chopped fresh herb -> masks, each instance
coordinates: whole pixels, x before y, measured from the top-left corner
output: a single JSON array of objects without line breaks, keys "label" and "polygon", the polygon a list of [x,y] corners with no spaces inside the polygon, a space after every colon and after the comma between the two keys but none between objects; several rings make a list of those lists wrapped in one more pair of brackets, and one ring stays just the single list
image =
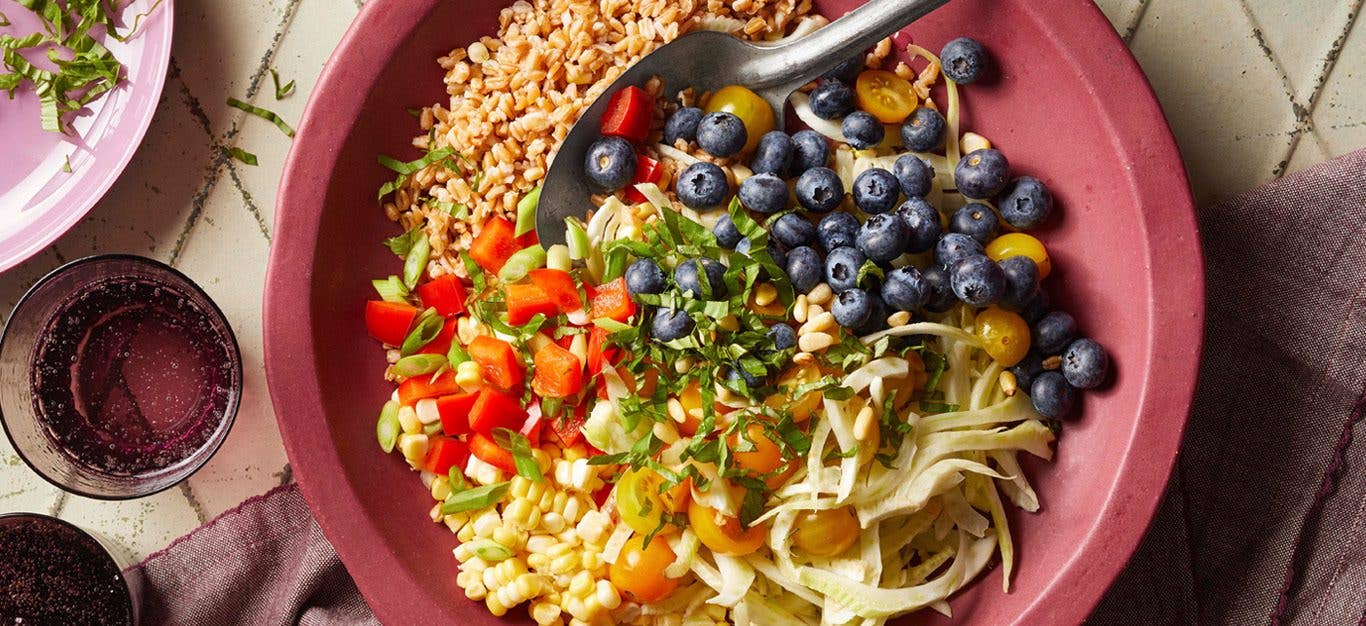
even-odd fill
[{"label": "chopped fresh herb", "polygon": [[866,260],[859,270],[856,276],[856,284],[862,286],[866,285],[865,281],[869,277],[875,277],[879,282],[885,278],[885,273],[882,268],[877,265],[877,263],[871,260]]},{"label": "chopped fresh herb", "polygon": [[507,428],[495,428],[493,432],[494,441],[513,456],[518,475],[534,482],[540,482],[544,480],[538,465],[532,454],[530,442],[525,435]]},{"label": "chopped fresh herb", "polygon": [[921,358],[925,363],[928,376],[924,389],[927,394],[935,391],[942,376],[947,369],[948,365],[947,359],[942,355],[932,350],[928,346],[924,346],[921,352]]},{"label": "chopped fresh herb", "polygon": [[287,84],[281,85],[278,71],[272,67],[270,70],[275,91],[275,99],[278,101],[290,95],[295,91],[296,81],[291,79]]},{"label": "chopped fresh herb", "polygon": [[507,493],[510,487],[510,483],[505,481],[489,485],[466,489],[451,493],[441,505],[441,514],[447,515],[459,512],[482,509],[487,507],[501,500]]},{"label": "chopped fresh herb", "polygon": [[387,239],[383,242],[394,254],[402,258],[406,258],[419,236],[423,235],[423,229],[419,226],[400,235]]},{"label": "chopped fresh herb", "polygon": [[379,163],[397,174],[395,180],[384,183],[380,188],[377,195],[377,199],[381,200],[390,193],[405,186],[412,175],[435,163],[445,164],[452,159],[457,158],[464,161],[465,157],[460,155],[450,148],[438,148],[440,149],[429,150],[423,157],[413,161],[405,162],[383,155],[376,157]]},{"label": "chopped fresh herb", "polygon": [[63,173],[72,173],[73,169],[71,164],[69,155],[64,158],[64,163],[62,169]]},{"label": "chopped fresh herb", "polygon": [[920,407],[923,413],[928,414],[954,412],[959,410],[959,405],[950,403],[945,403],[936,401],[920,400]]},{"label": "chopped fresh herb", "polygon": [[247,165],[254,166],[258,165],[258,160],[257,156],[238,147],[234,146],[225,149],[229,156]]},{"label": "chopped fresh herb", "polygon": [[476,297],[485,291],[487,285],[483,270],[466,252],[461,251],[460,256],[468,277],[471,279],[473,288],[473,297]]},{"label": "chopped fresh herb", "polygon": [[295,131],[278,114],[263,108],[258,107],[232,97],[227,98],[227,105],[241,110],[271,122],[284,133],[291,138],[295,136]]}]

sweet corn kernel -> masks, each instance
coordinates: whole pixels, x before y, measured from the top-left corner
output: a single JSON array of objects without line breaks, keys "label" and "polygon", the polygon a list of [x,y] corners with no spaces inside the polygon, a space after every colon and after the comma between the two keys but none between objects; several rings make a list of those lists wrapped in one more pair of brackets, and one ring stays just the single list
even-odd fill
[{"label": "sweet corn kernel", "polygon": [[567,497],[564,506],[560,511],[567,524],[573,524],[577,523],[582,506],[582,502],[578,497]]},{"label": "sweet corn kernel", "polygon": [[529,553],[545,556],[552,547],[558,543],[556,539],[550,536],[542,534],[531,535],[527,540],[525,548]]},{"label": "sweet corn kernel", "polygon": [[437,476],[433,481],[431,487],[431,494],[434,499],[443,502],[450,493],[449,479],[445,476]]},{"label": "sweet corn kernel", "polygon": [[444,522],[452,533],[458,533],[460,529],[467,525],[469,519],[468,514],[464,512],[445,515]]},{"label": "sweet corn kernel", "polygon": [[565,529],[565,520],[563,516],[552,511],[546,513],[541,516],[541,527],[551,533],[558,533]]},{"label": "sweet corn kernel", "polygon": [[554,463],[554,472],[553,476],[556,483],[562,486],[570,486],[572,478],[572,462],[567,460],[559,460]]},{"label": "sweet corn kernel", "polygon": [[492,533],[492,537],[494,541],[512,550],[519,550],[522,546],[524,541],[521,534],[516,530],[508,526],[505,521],[505,524],[494,529]]},{"label": "sweet corn kernel", "polygon": [[598,511],[594,510],[586,513],[577,525],[576,529],[580,537],[587,543],[601,543],[605,538],[607,527],[610,523],[610,518],[606,515]]},{"label": "sweet corn kernel", "polygon": [[431,520],[435,523],[440,523],[442,520],[441,508],[442,504],[438,501],[429,512],[429,516]]},{"label": "sweet corn kernel", "polygon": [[457,539],[462,542],[468,542],[475,538],[476,534],[474,528],[474,524],[470,523],[465,523],[456,533]]},{"label": "sweet corn kernel", "polygon": [[572,546],[577,546],[581,543],[581,539],[575,528],[569,528],[555,535],[560,542],[568,544]]},{"label": "sweet corn kernel", "polygon": [[568,591],[571,595],[583,597],[593,592],[594,588],[594,581],[590,573],[586,571],[579,571],[573,578],[569,586]]},{"label": "sweet corn kernel", "polygon": [[529,483],[525,497],[531,503],[537,503],[545,493],[547,488],[544,481],[539,482],[529,481]]},{"label": "sweet corn kernel", "polygon": [[539,512],[530,501],[523,499],[515,499],[506,506],[503,513],[506,520],[520,528],[526,529],[533,528],[539,520]]},{"label": "sweet corn kernel", "polygon": [[402,431],[406,434],[417,434],[422,432],[423,426],[415,411],[412,407],[403,406],[399,408],[398,417]]},{"label": "sweet corn kernel", "polygon": [[522,499],[526,497],[531,484],[530,480],[519,475],[512,478],[509,485],[509,493],[516,499]]},{"label": "sweet corn kernel", "polygon": [[560,607],[556,604],[548,602],[538,602],[533,604],[530,609],[530,613],[534,621],[541,626],[549,626],[560,620],[562,612]]},{"label": "sweet corn kernel", "polygon": [[500,617],[507,613],[508,607],[501,603],[496,596],[490,596],[486,598],[486,605],[490,613],[495,616]]},{"label": "sweet corn kernel", "polygon": [[583,568],[589,571],[596,570],[605,563],[600,552],[586,551],[581,553],[581,563]]},{"label": "sweet corn kernel", "polygon": [[405,459],[411,464],[420,464],[425,458],[428,448],[428,436],[424,434],[406,434],[399,435],[398,446]]},{"label": "sweet corn kernel", "polygon": [[501,525],[502,521],[497,511],[489,510],[480,515],[472,524],[476,535],[480,537],[491,538],[493,531]]},{"label": "sweet corn kernel", "polygon": [[563,458],[571,462],[578,459],[587,458],[587,451],[582,443],[577,443],[564,450]]},{"label": "sweet corn kernel", "polygon": [[549,247],[546,252],[546,264],[548,268],[566,271],[572,270],[572,262],[569,250],[567,246],[563,244],[556,244]]},{"label": "sweet corn kernel", "polygon": [[465,361],[456,366],[455,378],[455,382],[465,390],[471,390],[480,387],[483,383],[482,373],[478,364],[472,361]]},{"label": "sweet corn kernel", "polygon": [[550,510],[553,506],[556,495],[554,490],[547,489],[541,496],[539,500],[536,504],[537,509],[542,513]]},{"label": "sweet corn kernel", "polygon": [[539,472],[543,475],[547,473],[550,470],[552,459],[549,453],[540,448],[535,448],[532,452],[533,459],[536,461]]},{"label": "sweet corn kernel", "polygon": [[609,610],[614,610],[620,606],[622,601],[619,593],[615,586],[608,580],[598,580],[596,586],[595,593],[600,604],[605,608]]},{"label": "sweet corn kernel", "polygon": [[538,570],[542,570],[547,568],[549,564],[549,558],[544,554],[533,552],[527,556],[528,565],[533,569]]},{"label": "sweet corn kernel", "polygon": [[418,420],[424,425],[430,425],[439,422],[440,416],[435,398],[425,398],[417,401],[414,409]]},{"label": "sweet corn kernel", "polygon": [[467,586],[463,587],[467,598],[471,600],[478,601],[484,599],[487,595],[487,588],[480,582],[476,581]]},{"label": "sweet corn kernel", "polygon": [[549,565],[549,571],[554,574],[567,574],[577,569],[580,564],[580,560],[577,554],[568,554],[563,556],[557,557],[552,559]]},{"label": "sweet corn kernel", "polygon": [[491,589],[496,590],[500,585],[498,577],[497,568],[487,568],[481,574],[481,582],[486,589]]},{"label": "sweet corn kernel", "polygon": [[584,601],[578,597],[574,596],[569,596],[562,602],[561,606],[564,612],[568,613],[576,619],[580,619],[585,613]]}]

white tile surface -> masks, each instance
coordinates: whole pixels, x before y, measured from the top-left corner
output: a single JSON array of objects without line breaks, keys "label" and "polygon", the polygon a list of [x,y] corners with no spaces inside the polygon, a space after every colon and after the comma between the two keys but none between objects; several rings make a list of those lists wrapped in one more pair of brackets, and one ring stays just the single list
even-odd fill
[{"label": "white tile surface", "polygon": [[[92,214],[50,249],[0,277],[0,320],[32,281],[65,260],[97,252],[132,252],[171,261],[199,282],[226,312],[242,345],[246,380],[241,412],[224,448],[185,486],[132,502],[110,503],[63,495],[30,472],[0,440],[0,511],[51,511],[113,537],[140,559],[249,496],[264,492],[290,476],[264,384],[259,314],[275,189],[290,140],[269,123],[225,106],[230,95],[275,111],[296,125],[323,64],[359,7],[357,0],[181,0],[176,3],[177,30],[173,70],[152,128],[127,170]],[[1263,0],[1100,0],[1101,9],[1130,44],[1158,93],[1184,153],[1198,199],[1205,201],[1233,194],[1281,174],[1366,145],[1366,28],[1351,21],[1362,0],[1308,0],[1293,3]],[[296,94],[276,102],[266,68],[277,67],[284,80],[297,80]],[[221,147],[238,146],[259,156],[258,168],[227,161]]]}]

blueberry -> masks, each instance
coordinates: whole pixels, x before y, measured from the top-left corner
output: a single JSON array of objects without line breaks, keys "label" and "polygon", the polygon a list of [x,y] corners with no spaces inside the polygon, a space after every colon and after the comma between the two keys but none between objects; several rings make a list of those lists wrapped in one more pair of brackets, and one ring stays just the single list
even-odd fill
[{"label": "blueberry", "polygon": [[964,156],[955,167],[954,175],[958,191],[968,198],[977,199],[988,199],[996,195],[1005,187],[1009,172],[1008,161],[1002,153],[994,149],[987,148],[974,151]]},{"label": "blueberry", "polygon": [[[684,295],[700,298],[718,299],[726,294],[724,279],[725,267],[720,263],[711,259],[691,259],[680,263],[674,270],[674,280]],[[704,294],[700,277],[699,266],[705,272],[709,288],[709,293]]]},{"label": "blueberry", "polygon": [[936,266],[928,268],[921,273],[927,287],[927,296],[923,307],[926,311],[940,313],[947,311],[956,303],[956,297],[953,292],[948,272],[944,268]]},{"label": "blueberry", "polygon": [[923,306],[929,295],[929,286],[919,270],[912,266],[907,265],[893,270],[887,273],[881,289],[882,300],[889,306],[900,311],[912,312]]},{"label": "blueberry", "polygon": [[684,311],[671,308],[657,310],[651,324],[651,334],[656,341],[665,342],[672,341],[686,336],[691,333],[695,325],[694,320]]},{"label": "blueberry", "polygon": [[1069,314],[1064,311],[1052,311],[1043,316],[1033,324],[1031,335],[1031,345],[1034,349],[1044,355],[1054,355],[1063,351],[1075,336],[1076,330],[1075,319]]},{"label": "blueberry", "polygon": [[584,166],[586,175],[594,188],[601,192],[613,192],[624,187],[634,178],[636,165],[636,153],[630,142],[619,137],[601,137],[590,146],[585,156]]},{"label": "blueberry", "polygon": [[998,226],[998,219],[996,214],[989,206],[975,202],[971,202],[958,209],[950,218],[949,226],[950,232],[965,234],[970,236],[983,244],[988,243],[994,236]]},{"label": "blueberry", "polygon": [[1062,372],[1068,384],[1079,389],[1088,389],[1096,387],[1104,381],[1109,368],[1109,356],[1100,344],[1089,338],[1081,338],[1070,343],[1062,356]]},{"label": "blueberry", "polygon": [[1043,289],[1034,291],[1033,295],[1020,306],[1017,311],[1026,322],[1032,325],[1044,316],[1050,310],[1050,300],[1047,293]]},{"label": "blueberry", "polygon": [[734,382],[742,379],[749,388],[759,387],[760,379],[746,370],[738,364],[732,364],[727,369],[727,380]]},{"label": "blueberry", "polygon": [[752,176],[746,179],[741,183],[737,194],[742,205],[746,208],[756,212],[769,214],[778,212],[787,208],[790,195],[790,191],[786,183],[775,174],[765,173]]},{"label": "blueberry", "polygon": [[699,122],[697,129],[697,143],[705,152],[717,157],[728,157],[739,153],[745,146],[748,140],[747,130],[739,117],[729,112],[718,111],[705,114]]},{"label": "blueberry", "polygon": [[1015,375],[1017,383],[1017,387],[1028,392],[1032,386],[1032,382],[1043,370],[1042,360],[1043,358],[1038,352],[1031,350],[1023,360],[1008,369]]},{"label": "blueberry", "polygon": [[804,172],[798,179],[795,186],[795,190],[798,202],[808,211],[819,213],[827,213],[840,206],[844,198],[845,191],[841,180],[833,170],[825,167],[815,167]]},{"label": "blueberry", "polygon": [[1074,403],[1074,391],[1061,374],[1055,371],[1044,371],[1033,378],[1029,390],[1030,399],[1036,411],[1047,418],[1058,419],[1065,417],[1071,410]]},{"label": "blueberry", "polygon": [[770,227],[771,235],[784,245],[793,248],[801,246],[812,246],[817,244],[817,230],[815,225],[801,215],[794,213],[788,213],[778,218]]},{"label": "blueberry", "polygon": [[885,129],[881,122],[874,116],[864,111],[856,111],[846,116],[841,125],[841,130],[849,145],[855,149],[867,149],[875,147],[882,142],[885,136]]},{"label": "blueberry", "polygon": [[956,83],[969,84],[979,79],[987,69],[989,63],[986,51],[980,43],[968,37],[960,37],[947,43],[942,50],[941,54],[942,70],[945,75]]},{"label": "blueberry", "polygon": [[688,166],[677,179],[675,183],[675,191],[680,201],[690,208],[696,209],[713,207],[723,204],[730,195],[729,182],[723,170],[717,165],[706,162],[699,162]]},{"label": "blueberry", "polygon": [[666,287],[666,275],[653,259],[643,258],[634,262],[625,270],[624,277],[628,291],[632,294],[657,294],[663,292]]},{"label": "blueberry", "polygon": [[831,251],[827,256],[825,263],[825,279],[828,285],[837,293],[857,287],[857,277],[859,270],[867,259],[863,253],[854,247],[840,247]]},{"label": "blueberry", "polygon": [[675,111],[666,122],[663,134],[663,143],[672,147],[679,138],[689,142],[696,141],[699,123],[703,115],[703,111],[696,107],[682,107]]},{"label": "blueberry", "polygon": [[781,175],[790,169],[794,154],[794,144],[792,138],[782,131],[774,130],[765,134],[760,138],[750,165],[751,170],[757,174],[768,173]]},{"label": "blueberry", "polygon": [[922,253],[934,247],[939,240],[942,230],[939,212],[923,198],[918,196],[912,196],[896,209],[896,213],[907,227],[908,238],[906,245],[907,252],[915,254]]},{"label": "blueberry", "polygon": [[817,237],[822,248],[828,253],[837,248],[856,245],[857,236],[861,225],[857,218],[846,212],[837,212],[824,216],[817,226]]},{"label": "blueberry", "polygon": [[1043,183],[1035,177],[1021,176],[1011,181],[1002,191],[997,204],[1001,212],[1001,217],[1012,226],[1018,229],[1031,229],[1045,221],[1052,211],[1053,201],[1051,194]]},{"label": "blueberry", "polygon": [[854,334],[861,337],[883,330],[887,328],[888,308],[880,296],[875,292],[869,292],[868,297],[871,307],[871,312],[867,321],[863,324],[854,328]]},{"label": "blueberry", "polygon": [[718,242],[718,245],[726,249],[734,249],[743,237],[738,230],[729,214],[724,214],[719,218],[714,226],[712,231]]},{"label": "blueberry", "polygon": [[787,177],[795,177],[813,168],[826,166],[830,158],[830,147],[825,137],[816,131],[807,129],[800,131],[792,135],[793,147],[793,155]]},{"label": "blueberry", "polygon": [[791,326],[781,323],[770,326],[766,334],[777,350],[786,350],[796,347],[796,334],[794,330]]},{"label": "blueberry", "polygon": [[862,326],[868,322],[873,312],[873,305],[870,295],[862,289],[852,288],[840,292],[835,298],[831,311],[837,323],[841,326],[848,329],[854,329]]},{"label": "blueberry", "polygon": [[812,113],[821,119],[834,120],[845,116],[854,110],[854,92],[846,83],[836,80],[823,81],[810,93],[809,105]]},{"label": "blueberry", "polygon": [[1000,266],[994,261],[984,255],[979,254],[967,257],[954,264],[949,271],[954,294],[962,301],[973,306],[982,307],[994,304],[999,301],[1005,290],[1005,278]]},{"label": "blueberry", "polygon": [[999,262],[1005,277],[1006,288],[1001,303],[1011,309],[1019,310],[1032,300],[1039,289],[1039,274],[1037,265],[1031,258],[1020,255],[1007,258]]},{"label": "blueberry", "polygon": [[809,246],[801,246],[791,249],[787,254],[786,272],[793,287],[798,293],[808,293],[824,279],[824,268],[819,253]]},{"label": "blueberry", "polygon": [[935,174],[933,168],[923,160],[914,155],[906,154],[897,158],[894,163],[892,172],[897,179],[903,193],[909,197],[922,197],[930,192]]},{"label": "blueberry", "polygon": [[885,213],[892,210],[896,205],[901,193],[900,183],[892,173],[882,168],[871,168],[859,174],[853,183],[852,196],[855,203],[863,212],[871,215]]},{"label": "blueberry", "polygon": [[842,62],[830,70],[820,76],[824,79],[832,79],[841,81],[847,84],[853,83],[857,76],[865,67],[865,54],[858,54]]},{"label": "blueberry", "polygon": [[892,214],[878,214],[870,217],[862,226],[856,240],[856,245],[868,258],[880,263],[887,263],[904,253],[904,246],[908,236],[908,228],[899,216]]},{"label": "blueberry", "polygon": [[934,254],[936,263],[946,268],[950,268],[961,260],[971,256],[982,255],[984,251],[982,244],[969,236],[958,233],[950,233],[942,236],[936,245]]},{"label": "blueberry", "polygon": [[903,145],[906,149],[917,152],[927,152],[935,150],[942,146],[945,138],[946,128],[946,120],[938,111],[924,107],[918,107],[902,125],[900,131]]}]

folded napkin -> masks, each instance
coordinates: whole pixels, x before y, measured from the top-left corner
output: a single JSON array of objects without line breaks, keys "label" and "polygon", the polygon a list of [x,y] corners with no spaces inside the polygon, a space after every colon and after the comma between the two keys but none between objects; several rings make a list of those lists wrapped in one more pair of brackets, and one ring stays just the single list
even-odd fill
[{"label": "folded napkin", "polygon": [[[1092,616],[1094,624],[1362,624],[1366,606],[1366,437],[1362,417],[1366,380],[1366,178],[1366,151],[1360,151],[1270,184],[1241,197],[1202,210],[1199,214],[1207,266],[1207,326],[1199,385],[1183,446],[1163,501],[1141,547]],[[292,484],[248,501],[143,562],[147,624],[368,624],[376,621]]]}]

